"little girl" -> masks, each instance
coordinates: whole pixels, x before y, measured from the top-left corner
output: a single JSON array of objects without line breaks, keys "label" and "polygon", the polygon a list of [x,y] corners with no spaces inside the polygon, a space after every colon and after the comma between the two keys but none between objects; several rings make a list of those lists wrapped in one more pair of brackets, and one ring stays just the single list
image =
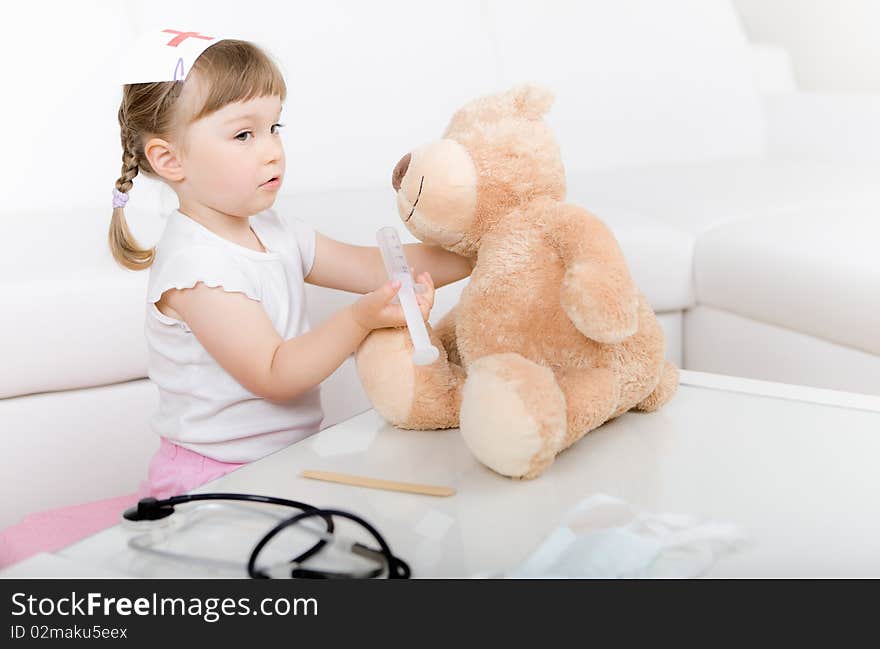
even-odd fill
[{"label": "little girl", "polygon": [[[123,149],[121,177],[116,181],[108,243],[117,262],[130,269],[150,269],[145,330],[149,352],[149,375],[158,388],[161,402],[151,424],[162,440],[137,494],[113,500],[37,515],[0,536],[0,566],[42,549],[51,551],[117,521],[123,505],[147,495],[162,498],[182,493],[317,432],[321,422],[320,383],[348,358],[372,329],[406,325],[401,308],[390,303],[400,284],[388,281],[378,248],[347,245],[322,235],[303,222],[271,209],[286,172],[278,122],[287,87],[275,63],[252,42],[218,40],[200,54],[184,80],[126,84],[118,115]],[[177,194],[180,208],[171,213],[156,249],[140,249],[128,230],[123,212],[134,178],[142,172],[167,184]],[[433,305],[434,289],[468,276],[472,267],[468,260],[435,246],[407,244],[406,256],[417,268],[430,269],[417,277],[428,288],[418,299],[426,320]],[[306,314],[304,282],[365,295],[311,330]],[[48,534],[46,528],[53,520],[57,526]]]},{"label": "little girl", "polygon": [[[317,233],[307,224],[271,210],[285,175],[285,154],[278,131],[286,85],[276,65],[254,44],[238,40],[222,40],[203,51],[184,81],[126,85],[119,115],[124,153],[109,235],[112,253],[120,264],[133,269],[150,267],[146,336],[150,353],[149,376],[159,388],[160,405],[151,425],[161,437],[161,446],[149,466],[148,482],[141,491],[159,498],[188,491],[245,463],[253,461],[318,431],[322,416],[319,385],[353,353],[370,330],[406,324],[400,306],[389,304],[400,285],[388,281],[378,248],[346,245]],[[140,171],[159,178],[178,194],[179,209],[171,213],[156,250],[141,250],[128,233],[122,209],[133,179]],[[411,264],[431,270],[438,287],[467,276],[472,268],[467,260],[437,247],[412,244],[405,249]],[[304,282],[366,295],[311,331],[306,315]],[[432,273],[425,272],[417,278],[429,287],[418,299],[426,320],[433,304]]]}]

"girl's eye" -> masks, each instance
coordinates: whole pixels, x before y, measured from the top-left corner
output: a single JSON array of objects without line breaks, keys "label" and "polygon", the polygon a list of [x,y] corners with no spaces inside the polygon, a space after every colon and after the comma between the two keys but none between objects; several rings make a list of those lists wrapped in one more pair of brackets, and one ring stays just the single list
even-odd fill
[{"label": "girl's eye", "polygon": [[[239,141],[244,142],[248,140],[248,135],[253,135],[252,131],[243,131],[234,137]],[[273,135],[277,135],[279,132],[275,129],[280,129],[284,127],[284,124],[276,123],[269,129]]]}]

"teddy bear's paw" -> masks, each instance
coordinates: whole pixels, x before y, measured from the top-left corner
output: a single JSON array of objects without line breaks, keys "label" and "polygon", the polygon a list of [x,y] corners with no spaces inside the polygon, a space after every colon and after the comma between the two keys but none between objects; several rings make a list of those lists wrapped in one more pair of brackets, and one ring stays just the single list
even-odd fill
[{"label": "teddy bear's paw", "polygon": [[638,329],[638,293],[627,275],[584,263],[574,265],[567,269],[563,281],[561,300],[564,310],[576,328],[587,337],[600,343],[613,344],[618,343],[633,335]]},{"label": "teddy bear's paw", "polygon": [[413,406],[415,390],[415,373],[412,358],[412,345],[406,330],[402,328],[383,328],[374,330],[368,335],[356,352],[355,359],[359,377],[367,395],[376,410],[389,422],[397,426],[406,428]]},{"label": "teddy bear's paw", "polygon": [[520,478],[532,478],[542,473],[551,463],[560,449],[566,435],[566,407],[565,398],[550,369],[536,364],[515,353],[505,353],[480,358],[469,366],[461,401],[460,427],[465,443],[478,460],[493,470],[505,476]]}]

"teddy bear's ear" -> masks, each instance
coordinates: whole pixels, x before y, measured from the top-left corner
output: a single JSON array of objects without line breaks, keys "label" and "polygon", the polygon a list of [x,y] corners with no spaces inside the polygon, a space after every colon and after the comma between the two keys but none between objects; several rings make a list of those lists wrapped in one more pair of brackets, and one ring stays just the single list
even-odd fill
[{"label": "teddy bear's ear", "polygon": [[511,101],[517,114],[529,120],[536,120],[540,119],[548,112],[554,101],[554,96],[551,90],[544,87],[532,84],[525,84],[514,88],[506,93]]},{"label": "teddy bear's ear", "polygon": [[553,92],[543,87],[531,84],[524,84],[504,92],[479,98],[466,105],[454,114],[445,132],[445,137],[451,137],[463,132],[468,132],[476,123],[491,123],[511,117],[535,121],[540,119],[549,111],[554,99]]}]

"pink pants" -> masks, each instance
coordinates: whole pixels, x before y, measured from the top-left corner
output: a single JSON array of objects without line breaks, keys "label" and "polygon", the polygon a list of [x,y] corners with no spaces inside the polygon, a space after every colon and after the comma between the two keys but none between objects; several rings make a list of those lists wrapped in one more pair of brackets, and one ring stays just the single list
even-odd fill
[{"label": "pink pants", "polygon": [[28,515],[17,524],[0,531],[0,569],[40,552],[53,552],[117,523],[123,510],[132,506],[141,498],[150,496],[161,499],[187,492],[203,484],[231,472],[243,464],[219,462],[184,448],[162,438],[159,448],[149,463],[146,481],[142,482],[136,492],[128,495],[45,511]]}]

